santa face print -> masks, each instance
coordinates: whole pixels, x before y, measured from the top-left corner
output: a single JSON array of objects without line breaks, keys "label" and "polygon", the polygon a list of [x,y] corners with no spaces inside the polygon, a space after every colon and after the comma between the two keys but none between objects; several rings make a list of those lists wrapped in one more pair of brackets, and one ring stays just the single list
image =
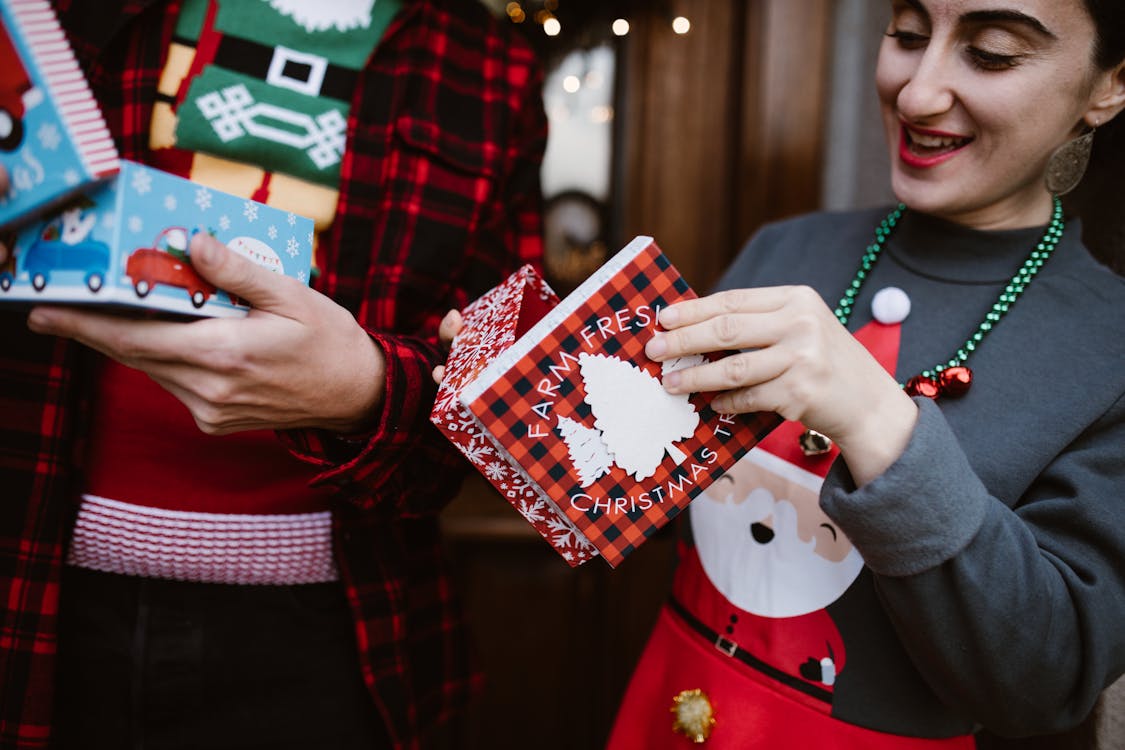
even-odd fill
[{"label": "santa face print", "polygon": [[823,608],[840,597],[859,574],[864,561],[845,536],[820,509],[818,501],[820,478],[762,451],[754,449],[689,506],[693,535],[702,567],[715,587],[736,607],[761,616],[777,618],[798,616]]}]

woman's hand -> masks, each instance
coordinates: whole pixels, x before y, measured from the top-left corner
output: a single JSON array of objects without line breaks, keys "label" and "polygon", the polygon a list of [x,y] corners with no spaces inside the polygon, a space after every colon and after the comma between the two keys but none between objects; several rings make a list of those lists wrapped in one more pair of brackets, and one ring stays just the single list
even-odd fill
[{"label": "woman's hand", "polygon": [[205,319],[187,323],[133,319],[74,308],[37,306],[27,320],[32,331],[73,338],[128,366],[142,370],[186,405],[202,432],[224,434],[247,430],[319,427],[343,433],[359,432],[369,427],[382,398],[386,368],[382,351],[345,308],[295,280],[272,272],[236,254],[208,235],[198,233],[192,240],[190,253],[195,270],[215,285],[250,302],[253,308],[245,318]]},{"label": "woman's hand", "polygon": [[691,354],[747,349],[713,362],[665,375],[664,388],[673,393],[719,391],[712,408],[729,413],[772,411],[828,436],[838,445],[858,486],[880,475],[904,450],[916,422],[917,408],[892,377],[838,321],[816,292],[806,287],[775,287],[727,291],[670,306],[660,312],[659,322],[666,330],[646,344],[646,354],[657,362]]}]

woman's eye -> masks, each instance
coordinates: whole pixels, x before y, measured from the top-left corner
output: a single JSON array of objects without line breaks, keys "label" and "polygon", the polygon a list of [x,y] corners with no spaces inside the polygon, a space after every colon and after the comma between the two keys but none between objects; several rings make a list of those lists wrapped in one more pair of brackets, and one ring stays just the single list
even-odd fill
[{"label": "woman's eye", "polygon": [[897,40],[899,47],[909,50],[919,49],[924,47],[929,40],[925,35],[913,32],[901,30],[890,30],[886,35]]},{"label": "woman's eye", "polygon": [[1007,55],[990,52],[976,47],[969,47],[968,54],[974,65],[980,69],[988,71],[1000,71],[1012,68],[1019,64],[1021,58],[1017,55]]}]

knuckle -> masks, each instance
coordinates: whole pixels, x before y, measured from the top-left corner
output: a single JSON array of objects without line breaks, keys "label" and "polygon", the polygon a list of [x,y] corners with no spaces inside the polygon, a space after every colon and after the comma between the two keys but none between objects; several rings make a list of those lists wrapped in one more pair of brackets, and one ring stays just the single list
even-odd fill
[{"label": "knuckle", "polygon": [[226,380],[219,378],[212,378],[199,383],[196,388],[196,394],[205,404],[197,409],[200,417],[204,417],[209,422],[215,422],[219,419],[222,406],[233,403],[235,394],[233,387]]},{"label": "knuckle", "polygon": [[803,306],[809,306],[822,301],[820,295],[811,287],[807,285],[797,285],[792,288],[792,297],[796,300]]},{"label": "knuckle", "polygon": [[721,370],[724,384],[730,387],[740,385],[744,385],[749,378],[750,372],[749,364],[745,358],[736,355],[727,357],[722,360]]},{"label": "knuckle", "polygon": [[743,302],[745,298],[745,293],[741,290],[729,290],[722,293],[717,296],[720,311],[724,313],[733,313],[739,311],[742,307]]},{"label": "knuckle", "polygon": [[209,408],[197,408],[193,414],[194,421],[201,432],[207,435],[214,436],[222,434],[220,425],[214,418],[214,411]]},{"label": "knuckle", "polygon": [[714,333],[719,343],[726,347],[732,347],[738,341],[741,330],[737,316],[726,314],[715,319],[714,326]]}]

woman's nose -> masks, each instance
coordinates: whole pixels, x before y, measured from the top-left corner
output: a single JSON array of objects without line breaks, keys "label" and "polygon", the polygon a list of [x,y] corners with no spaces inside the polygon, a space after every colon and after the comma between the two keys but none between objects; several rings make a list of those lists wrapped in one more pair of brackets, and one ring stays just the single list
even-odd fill
[{"label": "woman's nose", "polygon": [[943,50],[931,45],[919,59],[905,84],[898,93],[896,104],[900,114],[908,120],[918,122],[933,118],[947,112],[953,107],[956,97],[954,90],[954,73],[949,54]]}]

